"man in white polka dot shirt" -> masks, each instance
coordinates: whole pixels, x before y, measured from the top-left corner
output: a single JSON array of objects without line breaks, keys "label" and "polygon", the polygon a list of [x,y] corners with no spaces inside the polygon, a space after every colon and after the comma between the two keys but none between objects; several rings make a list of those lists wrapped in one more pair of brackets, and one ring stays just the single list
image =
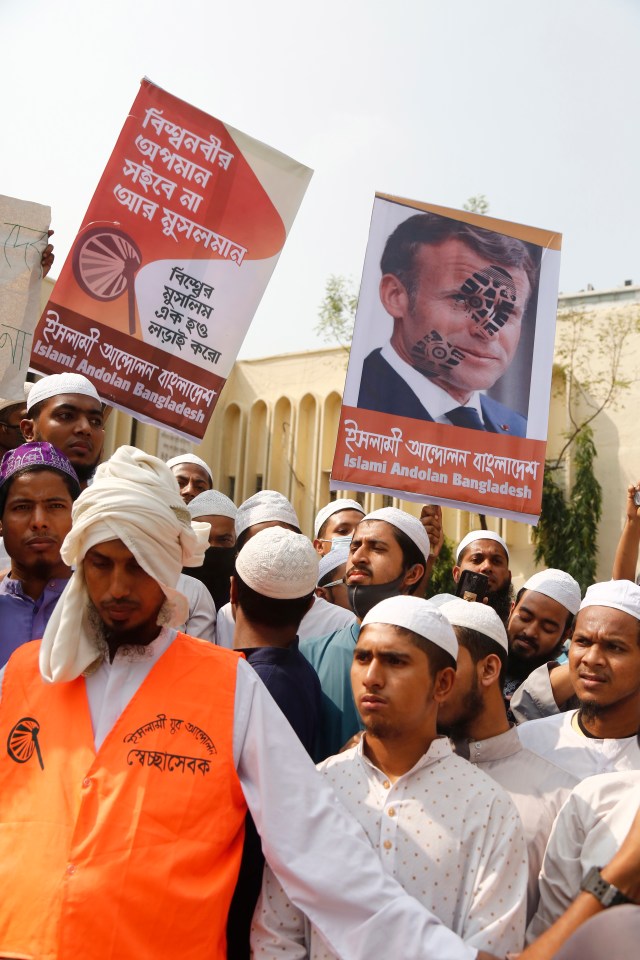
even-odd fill
[{"label": "man in white polka dot shirt", "polygon": [[[320,769],[329,780],[342,804],[359,821],[387,871],[469,946],[499,957],[523,947],[527,874],[527,857],[521,824],[512,801],[496,783],[472,765],[454,755],[447,739],[436,736],[437,708],[450,691],[455,677],[457,642],[452,626],[430,602],[407,595],[383,600],[365,616],[355,650],[351,677],[355,701],[366,731],[357,746],[320,764]],[[252,943],[255,958],[335,960],[319,933],[291,903],[268,867],[253,922]]]}]

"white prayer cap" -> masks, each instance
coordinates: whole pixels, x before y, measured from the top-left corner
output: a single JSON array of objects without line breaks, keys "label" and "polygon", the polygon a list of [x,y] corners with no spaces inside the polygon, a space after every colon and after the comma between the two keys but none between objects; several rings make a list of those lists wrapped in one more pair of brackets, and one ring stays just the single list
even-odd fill
[{"label": "white prayer cap", "polygon": [[314,537],[317,538],[321,528],[328,519],[333,515],[344,510],[352,510],[357,511],[364,516],[365,512],[360,504],[356,501],[351,499],[341,498],[331,502],[319,510],[314,521]]},{"label": "white prayer cap", "polygon": [[97,401],[101,402],[98,392],[92,382],[81,374],[69,373],[61,373],[46,376],[32,386],[27,399],[27,410],[30,411],[34,406],[42,401],[58,395],[67,394],[85,395],[93,398]]},{"label": "white prayer cap", "polygon": [[579,611],[581,600],[581,589],[576,580],[567,572],[557,569],[550,568],[536,573],[529,578],[524,585],[523,589],[537,592],[547,596],[559,603],[574,615]]},{"label": "white prayer cap", "polygon": [[301,534],[279,527],[261,530],[249,540],[236,559],[236,571],[244,583],[261,595],[276,599],[294,599],[307,596],[314,591],[318,578],[319,556],[308,538]]},{"label": "white prayer cap", "polygon": [[403,627],[429,640],[444,650],[457,660],[458,650],[458,643],[454,630],[445,616],[428,601],[411,595],[400,595],[383,600],[372,608],[362,620],[361,629],[370,624],[380,623]]},{"label": "white prayer cap", "polygon": [[483,529],[471,531],[460,541],[456,551],[456,563],[460,558],[462,552],[472,543],[479,540],[492,540],[501,545],[505,552],[508,560],[509,558],[509,552],[506,543],[502,537],[493,531]]},{"label": "white prayer cap", "polygon": [[324,578],[328,574],[347,562],[350,552],[350,544],[343,541],[335,548],[332,548],[330,552],[320,557],[318,577],[318,582]]},{"label": "white prayer cap", "polygon": [[193,521],[180,495],[177,481],[164,462],[134,447],[124,446],[118,449],[109,460],[99,466],[93,482],[76,500],[72,509],[72,527],[61,547],[62,560],[76,569],[56,605],[45,630],[40,652],[40,669],[44,678],[52,682],[74,680],[94,663],[98,653],[89,608],[83,561],[88,549],[109,541],[121,540],[145,572],[156,581],[166,597],[166,621],[169,626],[179,626],[187,620],[189,609],[188,600],[176,587],[182,568],[202,565],[210,531],[210,524]]},{"label": "white prayer cap", "polygon": [[465,627],[478,632],[493,640],[508,653],[508,638],[504,625],[495,611],[486,604],[477,602],[470,602],[458,597],[446,602],[439,607],[440,612],[446,617],[453,626]]},{"label": "white prayer cap", "polygon": [[10,398],[0,398],[0,414],[12,406],[24,405],[34,384],[30,382],[25,382],[23,386],[23,391],[22,395],[12,399]]},{"label": "white prayer cap", "polygon": [[588,588],[580,606],[580,611],[592,606],[600,606],[613,608],[624,612],[640,620],[640,587],[628,580],[613,580],[605,582],[595,583]]},{"label": "white prayer cap", "polygon": [[208,474],[213,484],[213,478],[212,471],[208,464],[202,459],[195,455],[190,453],[186,453],[172,458],[165,463],[170,468],[186,463],[198,466],[204,470]]},{"label": "white prayer cap", "polygon": [[236,536],[240,536],[248,528],[256,524],[266,522],[276,522],[285,523],[300,529],[300,523],[293,507],[287,498],[277,491],[271,490],[262,490],[248,498],[238,508],[235,521]]},{"label": "white prayer cap", "polygon": [[374,511],[364,516],[362,520],[381,520],[391,524],[406,534],[418,548],[426,561],[431,551],[429,538],[421,521],[404,511],[394,507],[386,507]]},{"label": "white prayer cap", "polygon": [[193,519],[205,516],[222,516],[235,520],[237,512],[237,508],[231,499],[219,491],[212,489],[201,493],[194,497],[187,506],[188,511]]},{"label": "white prayer cap", "polygon": [[454,594],[448,593],[442,593],[429,598],[429,602],[438,609],[439,609],[445,604],[453,600],[458,599]]}]

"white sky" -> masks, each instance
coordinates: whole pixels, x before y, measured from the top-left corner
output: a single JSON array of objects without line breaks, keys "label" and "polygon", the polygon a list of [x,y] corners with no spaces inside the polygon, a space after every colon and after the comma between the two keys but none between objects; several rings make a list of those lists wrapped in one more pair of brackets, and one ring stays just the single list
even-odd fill
[{"label": "white sky", "polygon": [[369,0],[329,0],[313,5],[300,0],[121,0],[0,0],[0,36],[4,91],[1,116],[0,193],[52,206],[57,277],[143,76],[211,114],[314,168],[315,175],[240,355],[245,358],[323,346],[313,331],[329,273],[360,277],[375,190],[458,208],[471,194],[486,193],[494,216],[560,231],[564,234],[560,289],[619,286],[626,278],[640,283],[638,169],[640,0]]}]

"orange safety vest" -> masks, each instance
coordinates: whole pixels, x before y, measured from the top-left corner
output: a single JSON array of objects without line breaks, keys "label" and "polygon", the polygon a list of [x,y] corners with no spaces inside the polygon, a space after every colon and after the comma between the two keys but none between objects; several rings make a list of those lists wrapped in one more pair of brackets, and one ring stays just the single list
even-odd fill
[{"label": "orange safety vest", "polygon": [[40,960],[175,960],[224,960],[226,956],[226,919],[241,860],[246,805],[233,760],[232,743],[237,654],[179,634],[148,675],[96,753],[84,678],[53,685],[42,680],[38,667],[39,641],[24,644],[7,662],[0,704],[0,957]]}]

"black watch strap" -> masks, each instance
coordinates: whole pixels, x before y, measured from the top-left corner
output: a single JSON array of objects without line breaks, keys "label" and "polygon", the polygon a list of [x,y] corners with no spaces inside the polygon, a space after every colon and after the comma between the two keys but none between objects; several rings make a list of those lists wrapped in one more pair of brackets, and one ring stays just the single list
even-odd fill
[{"label": "black watch strap", "polygon": [[632,902],[616,887],[605,880],[601,875],[599,867],[594,866],[588,872],[581,885],[581,889],[592,894],[606,908],[612,906],[630,903]]}]

